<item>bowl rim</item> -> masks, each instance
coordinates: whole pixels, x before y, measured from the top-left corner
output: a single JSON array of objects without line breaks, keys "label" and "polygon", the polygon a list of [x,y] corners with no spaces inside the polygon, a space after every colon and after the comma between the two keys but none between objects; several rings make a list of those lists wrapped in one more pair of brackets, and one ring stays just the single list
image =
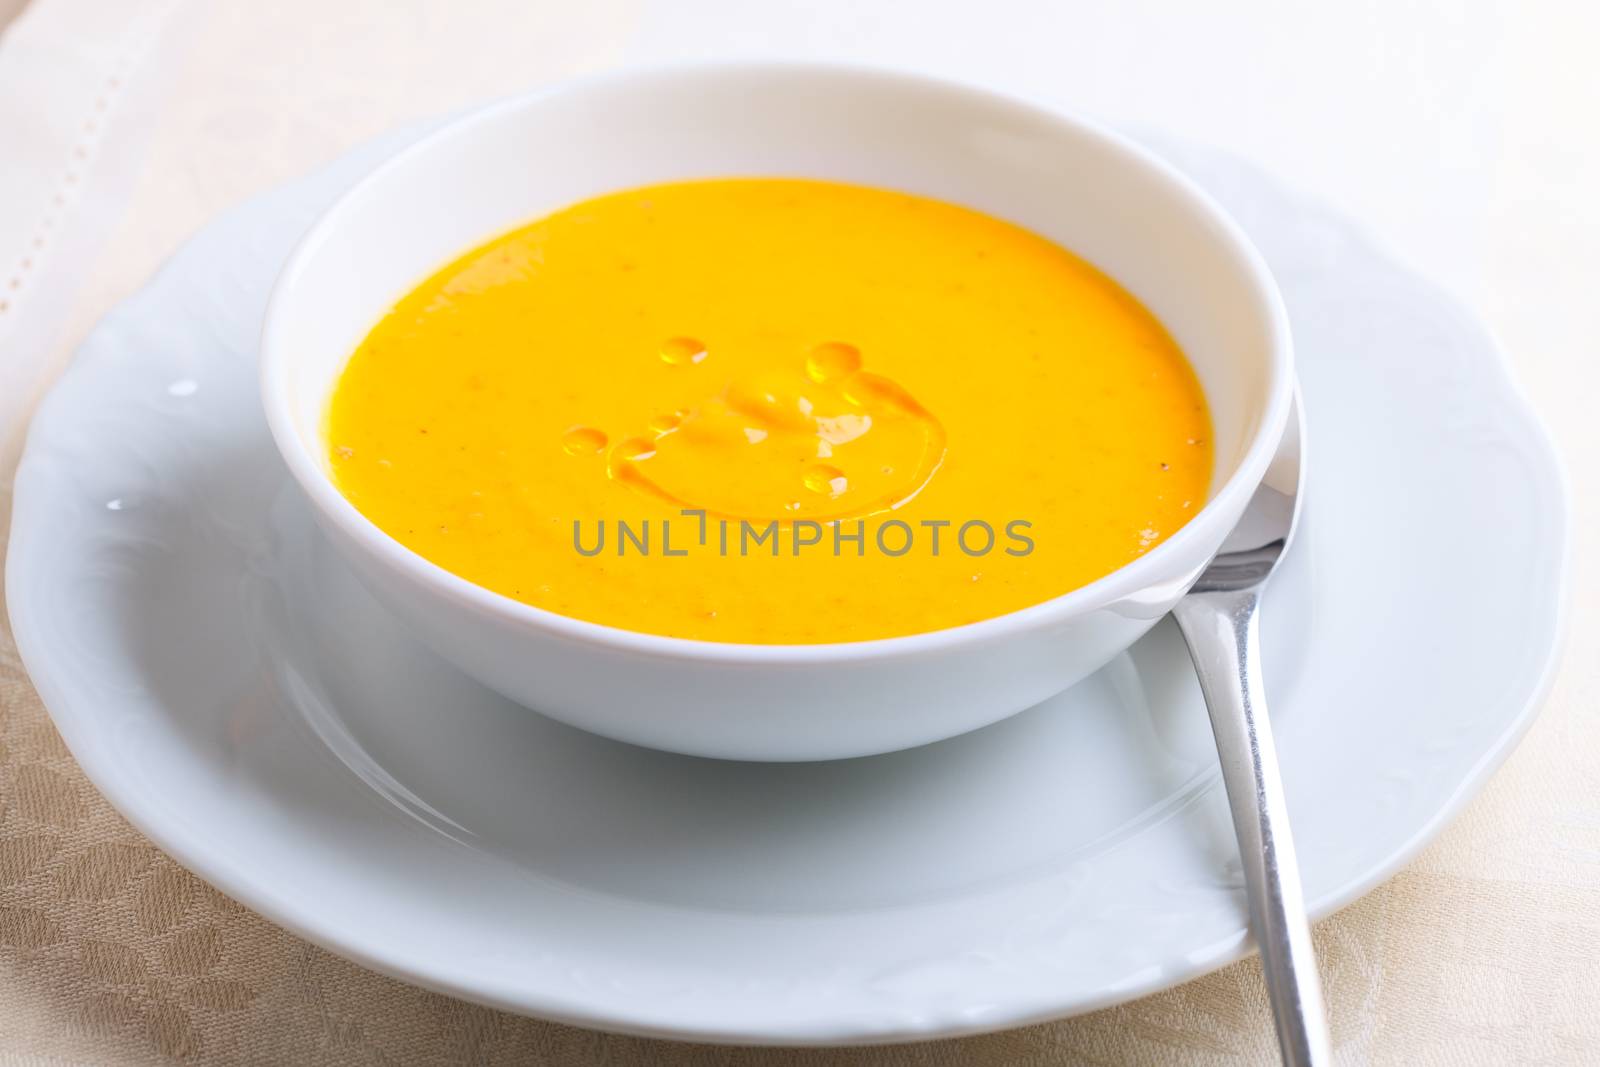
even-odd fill
[{"label": "bowl rim", "polygon": [[[885,67],[844,62],[737,60],[650,64],[566,79],[469,109],[397,150],[338,196],[305,231],[280,270],[269,295],[261,331],[260,389],[269,431],[292,476],[320,515],[388,569],[476,613],[543,635],[653,658],[745,665],[806,665],[939,654],[958,646],[995,641],[1110,606],[1153,587],[1173,584],[1171,564],[1213,534],[1219,543],[1229,530],[1212,531],[1233,504],[1243,505],[1262,480],[1288,421],[1294,386],[1292,339],[1283,298],[1260,252],[1228,213],[1186,175],[1145,147],[1089,118],[971,83]],[[1026,607],[953,627],[858,641],[795,644],[760,644],[692,639],[636,631],[568,616],[531,605],[481,586],[423,557],[380,529],[341,493],[298,433],[287,382],[293,356],[279,338],[300,278],[349,208],[385,175],[510,112],[595,91],[625,89],[646,95],[653,85],[697,79],[732,80],[776,77],[851,80],[866,88],[887,88],[966,99],[1062,127],[1157,177],[1237,255],[1268,331],[1269,378],[1265,410],[1242,458],[1214,495],[1176,532],[1148,552],[1089,583]],[[1192,579],[1213,553],[1199,551],[1200,563],[1178,567]]]}]

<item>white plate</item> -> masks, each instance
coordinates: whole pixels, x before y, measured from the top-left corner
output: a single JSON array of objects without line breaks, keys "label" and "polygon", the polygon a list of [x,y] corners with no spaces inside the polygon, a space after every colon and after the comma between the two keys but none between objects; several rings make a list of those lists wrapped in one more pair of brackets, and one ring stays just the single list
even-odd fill
[{"label": "white plate", "polygon": [[[1168,623],[1080,688],[998,726],[916,751],[825,765],[738,765],[660,754],[594,738],[514,707],[455,673],[403,636],[329,554],[267,440],[256,396],[255,343],[266,290],[296,236],[327,202],[396,143],[391,139],[230,213],[194,239],[146,290],[106,318],[37,415],[17,483],[7,582],[11,617],[26,666],[74,755],[107,797],[157,844],[223,890],[298,933],[384,972],[506,1008],[609,1029],[710,1040],[803,1043],[909,1039],[1010,1026],[1125,1000],[1223,965],[1247,949],[1239,870],[1203,713],[1182,648]],[[1482,329],[1428,285],[1385,260],[1343,222],[1230,159],[1193,149],[1168,151],[1242,220],[1276,270],[1294,321],[1312,445],[1306,529],[1267,605],[1266,666],[1287,789],[1313,912],[1323,915],[1376,885],[1419,849],[1481,784],[1525,728],[1549,679],[1562,611],[1567,505],[1554,452]]]}]

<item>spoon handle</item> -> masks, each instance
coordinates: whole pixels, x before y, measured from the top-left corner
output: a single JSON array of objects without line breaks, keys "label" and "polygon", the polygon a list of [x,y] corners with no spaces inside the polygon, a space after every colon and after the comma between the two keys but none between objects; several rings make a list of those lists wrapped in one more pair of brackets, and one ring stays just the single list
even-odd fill
[{"label": "spoon handle", "polygon": [[1252,929],[1258,943],[1283,1062],[1294,1067],[1320,1067],[1331,1062],[1324,1004],[1264,695],[1258,636],[1258,588],[1191,594],[1182,599],[1173,612],[1188,645],[1210,715],[1243,866]]}]

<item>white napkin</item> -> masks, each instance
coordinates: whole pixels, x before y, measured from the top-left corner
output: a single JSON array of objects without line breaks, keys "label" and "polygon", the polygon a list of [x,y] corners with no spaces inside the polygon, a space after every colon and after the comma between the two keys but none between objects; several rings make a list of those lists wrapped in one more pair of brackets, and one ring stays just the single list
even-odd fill
[{"label": "white napkin", "polygon": [[30,5],[0,39],[0,291],[0,487],[8,487],[27,411],[63,356],[58,339],[84,270],[128,195],[138,165],[126,145],[149,120],[148,92],[163,81],[161,68],[148,63],[179,0],[128,3],[117,0],[50,0]]}]

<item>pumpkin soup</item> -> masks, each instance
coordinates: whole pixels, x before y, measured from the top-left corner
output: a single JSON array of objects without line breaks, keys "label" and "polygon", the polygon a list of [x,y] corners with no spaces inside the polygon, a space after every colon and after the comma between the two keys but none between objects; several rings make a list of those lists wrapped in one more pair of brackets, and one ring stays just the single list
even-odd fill
[{"label": "pumpkin soup", "polygon": [[335,388],[326,422],[329,461],[338,489],[377,526],[422,556],[477,584],[562,615],[654,634],[727,642],[818,643],[900,636],[980,620],[1044,601],[1101,577],[1159,544],[1204,505],[1212,468],[1209,419],[1201,388],[1181,351],[1156,319],[1119,285],[1068,251],[1011,223],[941,201],[855,185],[787,179],[726,179],[658,185],[586,200],[480,246],[426,279],[379,322],[354,353]]}]

